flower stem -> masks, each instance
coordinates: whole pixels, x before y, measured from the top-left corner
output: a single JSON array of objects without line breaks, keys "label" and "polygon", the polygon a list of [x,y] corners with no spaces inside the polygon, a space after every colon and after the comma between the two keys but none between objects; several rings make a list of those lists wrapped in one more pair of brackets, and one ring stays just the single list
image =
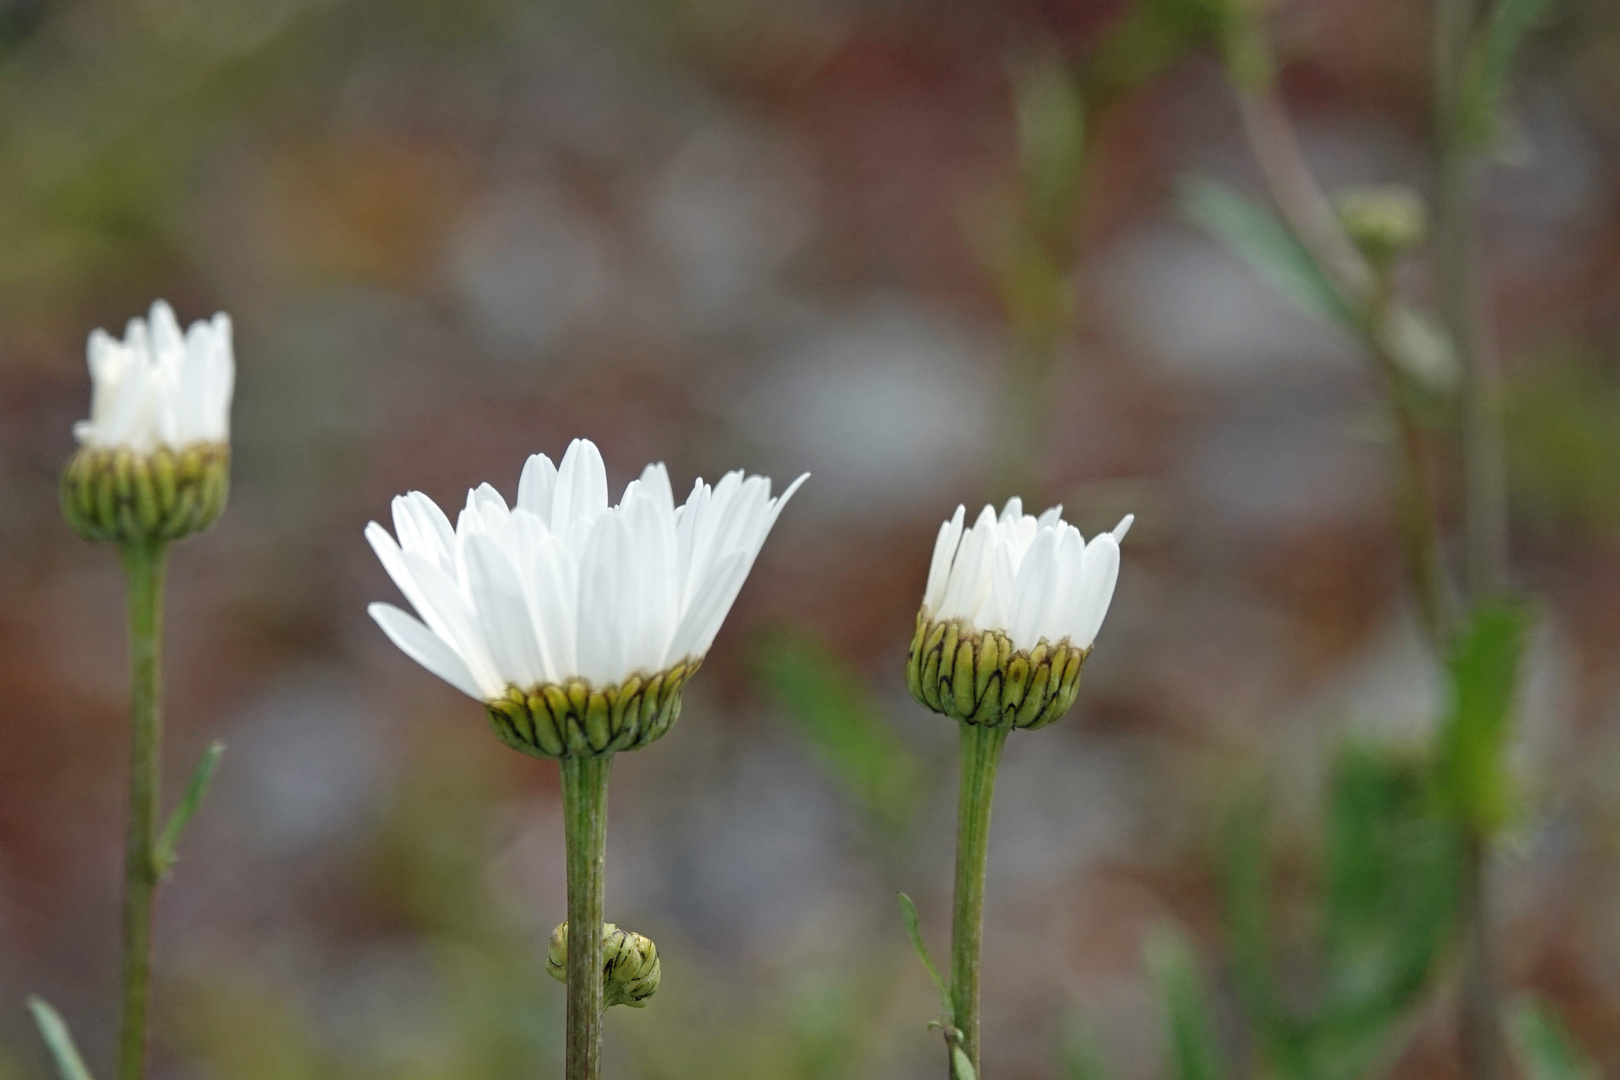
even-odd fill
[{"label": "flower stem", "polygon": [[961,722],[961,763],[952,944],[951,989],[954,1023],[960,1034],[960,1046],[978,1075],[980,1071],[980,978],[984,897],[990,821],[997,765],[1010,728]]},{"label": "flower stem", "polygon": [[161,727],[161,631],[166,545],[163,541],[130,541],[121,548],[127,582],[132,708],[132,745],[123,911],[122,1006],[118,1077],[122,1080],[142,1080],[145,1066],[152,949],[151,940],[153,897],[159,876],[156,857]]},{"label": "flower stem", "polygon": [[[1470,605],[1478,605],[1503,587],[1507,547],[1507,504],[1503,452],[1500,375],[1478,271],[1478,250],[1474,224],[1478,154],[1470,142],[1463,115],[1468,51],[1479,30],[1481,11],[1478,0],[1436,0],[1434,30],[1434,117],[1436,149],[1436,270],[1441,314],[1460,357],[1462,372],[1462,463],[1464,498],[1465,591]],[[1504,1074],[1506,1058],[1492,943],[1494,933],[1488,893],[1489,837],[1472,831],[1465,838],[1464,865],[1460,880],[1463,947],[1458,1024],[1464,1075],[1471,1080],[1497,1080]]]},{"label": "flower stem", "polygon": [[1465,1076],[1471,1080],[1496,1080],[1503,1075],[1502,1063],[1506,1054],[1500,1021],[1500,1006],[1494,967],[1493,924],[1489,910],[1490,896],[1486,880],[1491,849],[1488,839],[1471,830],[1464,838],[1461,879],[1460,918],[1464,935],[1460,992],[1459,1035]]},{"label": "flower stem", "polygon": [[569,929],[567,955],[566,1080],[598,1080],[600,1075],[601,1020],[604,1009],[602,927],[604,915],[604,878],[607,796],[611,755],[566,756],[561,759],[567,863],[567,916]]}]

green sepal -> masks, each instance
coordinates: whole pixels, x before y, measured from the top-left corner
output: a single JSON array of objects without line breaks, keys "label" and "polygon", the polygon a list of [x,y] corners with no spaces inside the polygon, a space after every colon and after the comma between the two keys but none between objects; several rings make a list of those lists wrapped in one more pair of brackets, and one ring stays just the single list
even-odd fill
[{"label": "green sepal", "polygon": [[975,725],[1037,728],[1057,720],[1068,711],[1077,696],[1081,670],[1090,649],[1079,649],[1065,638],[1054,644],[1043,640],[1029,650],[1015,650],[1009,637],[998,631],[978,631],[956,619],[934,621],[923,610],[919,614],[906,665],[908,687],[917,702],[948,717]]},{"label": "green sepal", "polygon": [[111,540],[126,542],[172,541],[209,528],[223,511],[228,496],[230,447],[224,443],[198,443],[177,453],[166,446],[139,453],[130,449],[99,446],[81,446],[64,469],[61,482],[61,507],[69,525],[86,540]]},{"label": "green sepal", "polygon": [[633,674],[620,685],[597,688],[580,679],[526,688],[510,687],[504,695],[485,702],[492,730],[503,743],[533,757],[550,758],[602,756],[647,745],[667,732],[679,718],[681,693],[687,680],[700,668],[701,656],[678,662],[668,670],[651,675]]}]

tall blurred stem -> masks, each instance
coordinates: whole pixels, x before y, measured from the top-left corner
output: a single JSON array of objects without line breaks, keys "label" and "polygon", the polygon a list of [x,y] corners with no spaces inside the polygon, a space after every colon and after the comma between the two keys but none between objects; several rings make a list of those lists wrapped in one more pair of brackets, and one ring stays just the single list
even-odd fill
[{"label": "tall blurred stem", "polygon": [[568,941],[566,971],[566,1080],[598,1080],[601,1068],[601,1020],[604,1009],[602,925],[604,912],[605,842],[610,755],[565,756],[561,760],[566,845]]},{"label": "tall blurred stem", "polygon": [[1372,267],[1345,234],[1328,199],[1310,171],[1266,65],[1267,77],[1234,78],[1242,127],[1270,195],[1289,228],[1321,271],[1357,313],[1360,342],[1372,360],[1397,433],[1395,491],[1403,547],[1425,632],[1437,655],[1444,655],[1452,628],[1451,595],[1440,544],[1437,507],[1426,476],[1421,423],[1402,392],[1406,377],[1390,348],[1387,328],[1395,311],[1390,266]]},{"label": "tall blurred stem", "polygon": [[[1479,274],[1474,224],[1477,160],[1464,120],[1465,68],[1469,45],[1477,36],[1480,13],[1477,0],[1437,0],[1434,19],[1434,118],[1436,155],[1436,254],[1440,311],[1457,349],[1463,371],[1462,428],[1465,546],[1465,586],[1470,605],[1476,605],[1502,588],[1506,562],[1507,513],[1499,370],[1487,319]],[[1461,907],[1463,938],[1459,1032],[1465,1075],[1472,1080],[1496,1080],[1503,1075],[1504,1048],[1492,942],[1494,929],[1488,887],[1490,856],[1489,838],[1472,829],[1465,838]]]},{"label": "tall blurred stem", "polygon": [[118,1075],[121,1080],[142,1080],[145,1070],[151,973],[153,896],[160,877],[157,857],[161,726],[161,633],[166,554],[165,543],[130,541],[121,548],[126,577],[132,700],[132,743],[123,909],[122,1001]]},{"label": "tall blurred stem", "polygon": [[[1436,257],[1441,313],[1462,367],[1462,445],[1464,506],[1465,590],[1471,607],[1502,589],[1506,566],[1507,515],[1500,377],[1479,281],[1474,219],[1476,159],[1463,114],[1466,58],[1480,21],[1478,0],[1436,0],[1434,50],[1436,177]],[[1424,478],[1419,423],[1402,399],[1402,373],[1383,336],[1392,305],[1388,275],[1369,267],[1345,237],[1326,198],[1311,175],[1276,93],[1268,56],[1258,64],[1231,64],[1244,130],[1275,204],[1318,266],[1362,316],[1362,338],[1379,371],[1400,436],[1403,461],[1396,485],[1404,543],[1427,632],[1442,656],[1452,634],[1451,597],[1441,552],[1433,497]],[[1466,835],[1460,880],[1463,944],[1459,1030],[1465,1074],[1472,1080],[1496,1080],[1503,1075],[1504,1049],[1492,947],[1493,931],[1488,891],[1489,837],[1473,829]],[[1240,41],[1259,50],[1258,32]]]},{"label": "tall blurred stem", "polygon": [[[980,982],[984,896],[990,820],[998,762],[1009,732],[1009,726],[961,723],[961,765],[952,940],[951,993],[955,1025],[960,1033],[960,1045],[978,1076],[980,1072]],[[955,1076],[954,1063],[948,1075]]]}]

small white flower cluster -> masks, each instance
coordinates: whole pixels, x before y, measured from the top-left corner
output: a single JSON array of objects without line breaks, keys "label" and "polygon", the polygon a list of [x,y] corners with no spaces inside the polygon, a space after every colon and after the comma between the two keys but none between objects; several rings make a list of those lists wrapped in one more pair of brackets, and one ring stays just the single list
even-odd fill
[{"label": "small white flower cluster", "polygon": [[82,445],[149,453],[162,445],[178,451],[196,443],[223,443],[229,439],[229,415],[235,376],[230,318],[223,312],[182,332],[171,306],[160,300],[152,305],[148,319],[130,319],[122,342],[99,329],[90,334],[87,351],[92,387],[90,418],[75,425],[74,435]]},{"label": "small white flower cluster", "polygon": [[[769,479],[730,472],[712,487],[698,480],[684,505],[676,506],[664,465],[649,465],[616,506],[609,506],[605,467],[594,443],[576,439],[557,467],[543,454],[528,459],[512,507],[487,483],[471,491],[454,527],[433,500],[416,491],[393,500],[394,535],[372,522],[365,535],[419,618],[389,604],[372,604],[369,611],[393,642],[417,662],[469,695],[488,702],[519,690],[580,680],[602,689],[702,658],[715,638],[779,513],[805,477],[772,499]],[[987,505],[969,528],[963,506],[939,530],[923,602],[925,619],[960,623],[968,633],[1002,633],[1018,651],[1063,643],[1083,651],[1091,648],[1109,607],[1119,570],[1119,546],[1133,518],[1086,542],[1055,506],[1036,518],[1014,497],[999,516]],[[77,441],[90,450],[128,450],[140,455],[228,441],[234,374],[230,319],[223,312],[182,332],[171,307],[158,300],[146,320],[131,319],[122,342],[97,329],[87,343],[93,390],[90,418],[75,426]]]}]

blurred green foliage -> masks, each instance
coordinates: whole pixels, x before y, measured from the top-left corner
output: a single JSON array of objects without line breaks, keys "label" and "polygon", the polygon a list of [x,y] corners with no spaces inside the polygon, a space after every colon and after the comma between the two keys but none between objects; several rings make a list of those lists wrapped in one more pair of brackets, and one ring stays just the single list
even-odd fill
[{"label": "blurred green foliage", "polygon": [[[1290,1080],[1359,1080],[1389,1063],[1406,1028],[1405,1020],[1427,988],[1452,931],[1460,844],[1456,830],[1432,814],[1428,771],[1423,762],[1395,749],[1351,744],[1340,750],[1329,785],[1317,902],[1318,926],[1309,947],[1289,949],[1290,962],[1279,965],[1269,896],[1274,869],[1267,854],[1265,813],[1257,803],[1242,807],[1229,825],[1226,863],[1226,924],[1232,976],[1248,1042],[1264,1060],[1263,1074]],[[1166,930],[1150,939],[1144,952],[1165,1013],[1170,1074],[1178,1080],[1218,1080],[1227,1073],[1226,1056],[1191,948],[1179,933]],[[1096,1075],[1089,1064],[1078,1075]]]},{"label": "blurred green foliage", "polygon": [[[213,1074],[245,1080],[452,1080],[519,1080],[560,1061],[561,991],[545,972],[544,930],[526,925],[491,887],[490,872],[498,826],[494,781],[501,775],[482,754],[466,755],[421,746],[383,813],[360,866],[383,922],[398,929],[397,946],[414,982],[392,988],[411,1008],[352,1029],[249,964],[227,962],[195,973],[180,994],[172,1020],[190,1057]],[[380,940],[371,944],[389,953],[395,946]]]},{"label": "blurred green foliage", "polygon": [[785,706],[784,715],[803,738],[820,764],[863,812],[878,837],[890,843],[907,835],[924,805],[925,765],[903,742],[857,674],[825,645],[803,631],[785,630],[765,637],[756,655],[759,673],[772,694]]},{"label": "blurred green foliage", "polygon": [[1086,99],[1101,103],[1109,102],[1161,74],[1195,48],[1206,43],[1222,24],[1221,0],[1140,0],[1128,6],[1094,49],[1086,67]]},{"label": "blurred green foliage", "polygon": [[1601,1074],[1574,1043],[1563,1024],[1549,1004],[1533,999],[1520,1004],[1513,1018],[1512,1031],[1517,1052],[1528,1080],[1599,1080]]},{"label": "blurred green foliage", "polygon": [[1206,999],[1195,955],[1186,939],[1176,930],[1167,927],[1159,930],[1148,940],[1144,952],[1147,965],[1159,995],[1163,1012],[1169,1060],[1169,1075],[1176,1080],[1221,1080],[1226,1075],[1222,1049],[1217,1039],[1215,1023]]},{"label": "blurred green foliage", "polygon": [[1308,968],[1315,973],[1310,988],[1298,996],[1310,1003],[1303,1008],[1288,1001],[1276,970],[1268,895],[1271,875],[1263,816],[1251,809],[1237,815],[1229,832],[1227,868],[1228,928],[1240,1001],[1261,1050],[1277,1075],[1295,1080],[1356,1080],[1386,1061],[1406,1011],[1419,1000],[1450,931],[1459,853],[1456,832],[1430,814],[1428,775],[1422,763],[1396,750],[1351,744],[1340,752],[1330,779],[1320,880],[1320,923]]},{"label": "blurred green foliage", "polygon": [[1106,1080],[1109,1074],[1106,1062],[1101,1052],[1099,1041],[1089,1027],[1079,1022],[1072,1022],[1064,1034],[1059,1048],[1060,1076],[1065,1080]]},{"label": "blurred green foliage", "polygon": [[1244,196],[1226,184],[1208,176],[1192,176],[1181,183],[1177,197],[1184,215],[1229,246],[1256,274],[1306,313],[1316,315],[1356,335],[1361,331],[1358,316],[1318,264],[1283,221],[1268,208]]},{"label": "blurred green foliage", "polygon": [[1509,817],[1511,792],[1506,753],[1512,732],[1510,722],[1529,616],[1522,604],[1492,600],[1482,605],[1459,635],[1448,662],[1451,703],[1437,735],[1436,783],[1441,808],[1450,820],[1473,835],[1487,837],[1496,832]]},{"label": "blurred green foliage", "polygon": [[1460,102],[1459,132],[1465,141],[1477,147],[1486,147],[1497,139],[1501,100],[1512,64],[1530,31],[1546,17],[1554,0],[1498,0],[1491,8],[1470,49],[1465,65]]},{"label": "blurred green foliage", "polygon": [[60,1080],[92,1080],[91,1074],[81,1056],[66,1024],[54,1008],[40,998],[32,997],[29,1001],[29,1006],[34,1015],[41,1033],[54,1061]]},{"label": "blurred green foliage", "polygon": [[1525,520],[1550,535],[1581,531],[1606,535],[1620,528],[1620,390],[1592,356],[1554,355],[1513,375],[1506,389],[1505,415],[1509,476],[1515,504],[1523,509]]}]

